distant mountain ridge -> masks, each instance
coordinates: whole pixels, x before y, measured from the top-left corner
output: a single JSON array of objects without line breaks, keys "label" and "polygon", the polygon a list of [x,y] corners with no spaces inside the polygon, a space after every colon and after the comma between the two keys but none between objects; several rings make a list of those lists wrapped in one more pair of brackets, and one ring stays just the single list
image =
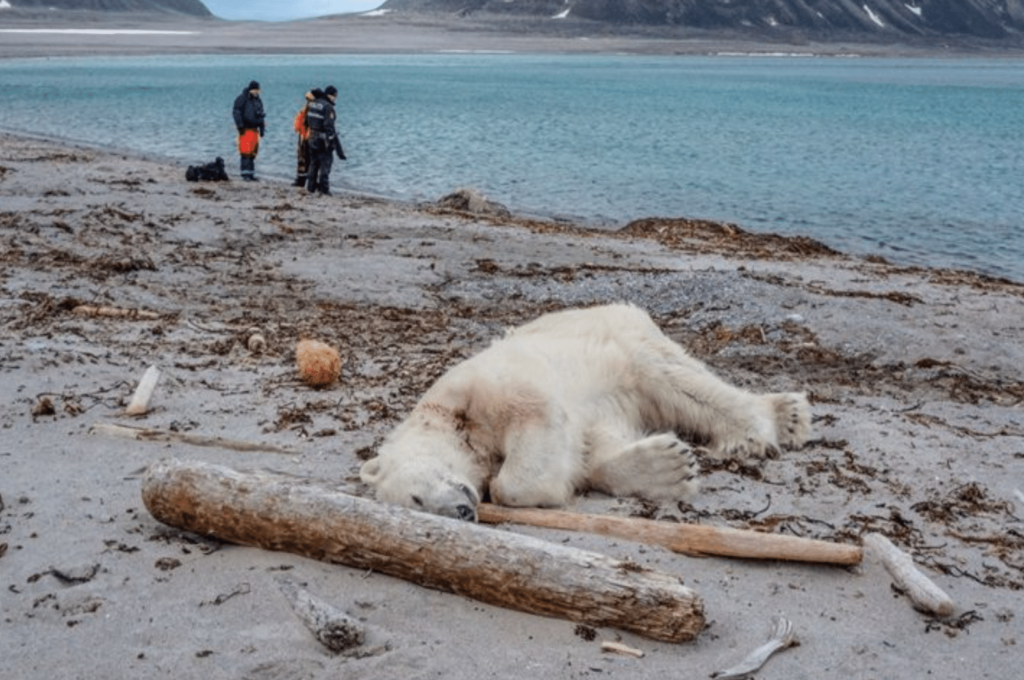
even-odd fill
[{"label": "distant mountain ridge", "polygon": [[583,19],[614,25],[673,26],[712,30],[732,29],[763,34],[784,30],[798,31],[809,36],[827,37],[838,34],[898,38],[904,36],[938,37],[945,36],[965,36],[989,39],[1020,37],[1024,32],[1024,0],[387,0],[382,8],[397,11],[467,14],[481,14],[560,19]]},{"label": "distant mountain ridge", "polygon": [[180,14],[199,17],[212,17],[213,15],[201,0],[6,0],[12,9],[29,9],[33,10],[48,9],[74,10],[100,12],[136,12]]}]

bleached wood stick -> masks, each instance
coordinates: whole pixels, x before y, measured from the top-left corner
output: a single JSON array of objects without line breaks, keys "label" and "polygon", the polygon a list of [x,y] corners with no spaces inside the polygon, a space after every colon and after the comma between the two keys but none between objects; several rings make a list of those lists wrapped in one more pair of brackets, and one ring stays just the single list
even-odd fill
[{"label": "bleached wood stick", "polygon": [[703,601],[676,576],[651,571],[633,563],[529,537],[354,497],[337,491],[334,485],[264,471],[244,472],[206,463],[165,460],[151,465],[143,480],[141,497],[157,521],[188,531],[234,543],[292,552],[325,561],[388,574],[423,586],[454,593],[499,606],[535,614],[558,617],[596,627],[619,628],[661,641],[678,642],[693,639],[704,627]]},{"label": "bleached wood stick", "polygon": [[634,658],[643,658],[645,655],[643,651],[618,642],[610,641],[604,641],[601,645],[602,652],[617,654]]},{"label": "bleached wood stick", "polygon": [[155,365],[151,365],[145,372],[136,389],[130,403],[125,411],[127,415],[143,415],[149,411],[149,403],[153,395],[161,374],[160,370]]},{"label": "bleached wood stick", "polygon": [[576,513],[549,509],[512,508],[482,503],[477,510],[480,522],[491,523],[508,522],[550,528],[589,532],[661,546],[676,552],[694,556],[722,556],[739,558],[781,560],[831,564],[847,566],[857,564],[862,560],[861,547],[793,536],[713,526],[669,523],[637,518],[626,518]]},{"label": "bleached wood stick", "polygon": [[884,535],[877,533],[868,533],[863,536],[864,545],[880,558],[884,566],[898,587],[904,591],[917,609],[943,617],[951,615],[954,610],[954,604],[951,598],[917,568],[910,556],[898,548]]},{"label": "bleached wood stick", "polygon": [[318,641],[334,653],[342,653],[364,645],[366,635],[363,625],[341,610],[313,596],[307,591],[288,579],[280,578],[275,580],[297,616]]},{"label": "bleached wood stick", "polygon": [[132,319],[147,320],[156,320],[160,318],[160,314],[146,310],[118,308],[86,305],[77,305],[72,309],[72,313],[84,316],[113,317],[120,317]]},{"label": "bleached wood stick", "polygon": [[723,671],[713,673],[711,677],[717,680],[741,680],[748,678],[761,668],[773,654],[796,643],[796,639],[791,622],[783,617],[776,617],[773,621],[773,627],[770,639],[752,652],[739,663]]},{"label": "bleached wood stick", "polygon": [[143,428],[120,425],[109,423],[97,423],[90,428],[91,433],[141,441],[174,442],[197,446],[221,448],[244,452],[263,452],[285,454],[289,455],[294,454],[294,450],[269,444],[254,443],[243,441],[149,428]]}]

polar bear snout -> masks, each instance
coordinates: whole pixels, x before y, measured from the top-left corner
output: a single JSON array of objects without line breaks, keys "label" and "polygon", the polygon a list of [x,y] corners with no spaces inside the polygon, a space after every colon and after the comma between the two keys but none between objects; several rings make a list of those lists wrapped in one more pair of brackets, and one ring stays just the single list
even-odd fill
[{"label": "polar bear snout", "polygon": [[466,484],[447,481],[448,490],[441,494],[436,493],[431,497],[412,496],[413,508],[434,514],[477,523],[477,506],[479,502],[476,491]]},{"label": "polar bear snout", "polygon": [[378,500],[415,510],[466,521],[476,522],[479,494],[471,484],[453,471],[450,467],[430,458],[403,459],[404,465],[396,465],[396,460],[388,456],[380,456],[364,463],[360,473],[363,481],[373,487]]}]

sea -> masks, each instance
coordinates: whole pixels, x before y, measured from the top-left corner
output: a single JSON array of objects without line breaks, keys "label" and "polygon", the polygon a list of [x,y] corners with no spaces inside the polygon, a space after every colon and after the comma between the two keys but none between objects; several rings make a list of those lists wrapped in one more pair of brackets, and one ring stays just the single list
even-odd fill
[{"label": "sea", "polygon": [[160,56],[0,59],[0,129],[172,159],[186,166],[223,157],[236,177],[238,162],[231,104],[251,79],[259,81],[268,119],[256,172],[266,178],[289,179],[294,175],[296,137],[291,124],[307,90],[332,84],[338,88],[338,126],[348,161],[336,162],[331,181],[336,189],[414,202],[433,201],[460,187],[473,187],[516,212],[615,229],[641,217],[694,217],[731,222],[749,231],[808,236],[855,256],[876,255],[900,264],[963,269],[1024,282],[1024,60],[984,58],[886,58],[740,54],[709,56],[569,55],[455,52],[411,55]]}]

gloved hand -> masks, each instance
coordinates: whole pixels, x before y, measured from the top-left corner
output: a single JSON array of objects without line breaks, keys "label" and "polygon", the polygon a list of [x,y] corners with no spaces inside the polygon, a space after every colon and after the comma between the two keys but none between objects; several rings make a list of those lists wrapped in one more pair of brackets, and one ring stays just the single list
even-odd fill
[{"label": "gloved hand", "polygon": [[335,151],[337,151],[337,157],[341,160],[347,160],[347,159],[344,153],[341,149],[342,148],[339,148]]},{"label": "gloved hand", "polygon": [[237,127],[238,135],[240,136],[244,134],[245,129],[241,127],[239,127],[238,129]]},{"label": "gloved hand", "polygon": [[263,137],[265,133],[265,127],[261,126],[259,130],[259,133],[260,137]]}]

